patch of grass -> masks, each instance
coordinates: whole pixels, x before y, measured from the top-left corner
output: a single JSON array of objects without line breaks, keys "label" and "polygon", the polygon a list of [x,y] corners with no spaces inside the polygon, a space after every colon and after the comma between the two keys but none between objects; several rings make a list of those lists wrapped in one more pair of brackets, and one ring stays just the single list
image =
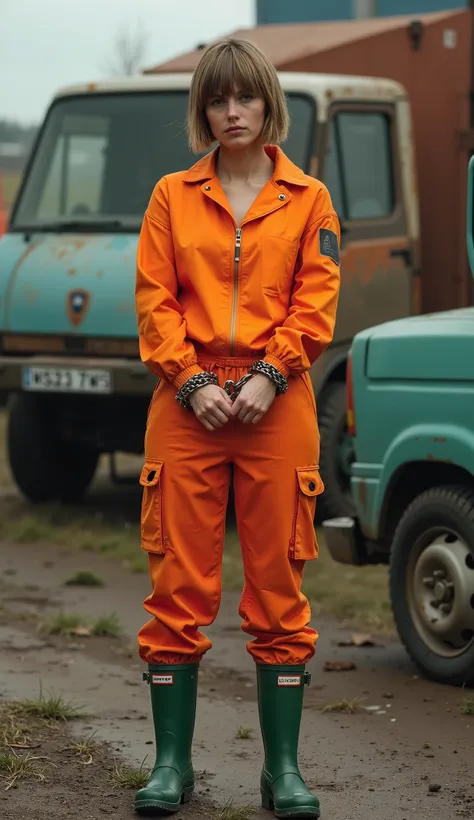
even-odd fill
[{"label": "patch of grass", "polygon": [[133,557],[129,560],[126,560],[123,562],[125,567],[135,574],[148,573],[148,555],[145,551],[141,550]]},{"label": "patch of grass", "polygon": [[35,516],[31,515],[26,515],[19,520],[11,524],[8,533],[9,539],[17,543],[29,543],[41,541],[51,541],[55,540],[55,534],[52,525],[39,519]]},{"label": "patch of grass", "polygon": [[28,740],[29,728],[24,724],[17,722],[12,714],[7,712],[7,710],[3,709],[0,712],[0,748],[19,747],[25,748],[29,745]]},{"label": "patch of grass", "polygon": [[99,637],[120,638],[122,631],[117,613],[111,613],[113,614],[103,616],[97,619],[92,628],[92,634]]},{"label": "patch of grass", "polygon": [[126,765],[121,765],[115,764],[114,770],[110,776],[110,780],[111,784],[117,787],[127,789],[139,789],[144,787],[147,783],[150,777],[151,771],[143,767],[143,762],[139,769],[134,768]]},{"label": "patch of grass", "polygon": [[356,698],[352,699],[343,699],[326,705],[322,710],[323,713],[331,712],[332,713],[348,713],[353,714],[363,710],[362,702],[363,698]]},{"label": "patch of grass", "polygon": [[93,755],[100,749],[93,739],[97,731],[97,729],[90,737],[85,740],[80,741],[69,746],[67,750],[74,753],[80,758],[88,758],[84,761],[80,761],[87,765],[91,764],[93,760]]},{"label": "patch of grass", "polygon": [[69,578],[65,583],[66,586],[75,586],[98,587],[103,587],[104,585],[103,581],[99,578],[92,572],[88,571],[78,571]]},{"label": "patch of grass", "polygon": [[42,630],[45,634],[65,636],[73,634],[74,630],[81,626],[84,626],[84,620],[81,616],[71,613],[60,612],[42,625]]},{"label": "patch of grass", "polygon": [[234,806],[232,798],[224,806],[217,809],[211,814],[211,820],[251,820],[255,814],[255,809],[252,805],[240,806]]},{"label": "patch of grass", "polygon": [[461,714],[470,716],[474,716],[474,695],[469,695],[464,698],[460,705],[460,710]]},{"label": "patch of grass", "polygon": [[239,727],[236,734],[236,739],[251,739],[253,732],[252,728],[240,726]]},{"label": "patch of grass", "polygon": [[39,718],[48,721],[65,722],[82,717],[78,707],[75,706],[71,701],[67,702],[60,696],[54,696],[44,697],[41,692],[38,700],[24,700],[14,704],[12,707],[17,713]]},{"label": "patch of grass", "polygon": [[0,778],[7,781],[6,791],[12,788],[19,779],[32,778],[44,781],[45,777],[43,771],[38,765],[38,761],[46,759],[44,756],[33,755],[30,751],[25,754],[19,754],[13,753],[0,754]]}]

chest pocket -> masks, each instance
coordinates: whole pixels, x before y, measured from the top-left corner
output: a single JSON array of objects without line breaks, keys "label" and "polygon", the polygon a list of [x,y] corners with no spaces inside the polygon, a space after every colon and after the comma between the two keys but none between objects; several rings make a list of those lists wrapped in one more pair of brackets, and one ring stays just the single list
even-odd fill
[{"label": "chest pocket", "polygon": [[298,242],[275,236],[262,235],[260,239],[261,245],[261,282],[263,291],[271,295],[288,295],[291,291],[299,246]]}]

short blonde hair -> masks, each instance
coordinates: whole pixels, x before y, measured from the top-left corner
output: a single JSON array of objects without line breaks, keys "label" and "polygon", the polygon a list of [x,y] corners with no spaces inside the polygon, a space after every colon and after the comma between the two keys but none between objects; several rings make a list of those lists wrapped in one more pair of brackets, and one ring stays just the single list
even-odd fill
[{"label": "short blonde hair", "polygon": [[260,97],[266,102],[266,112],[261,137],[262,144],[278,144],[286,139],[289,127],[289,117],[285,95],[281,87],[275,67],[262,51],[255,45],[246,40],[226,39],[213,44],[205,51],[193,74],[189,95],[187,126],[190,146],[193,152],[199,153],[209,148],[215,139],[210,128],[205,110],[209,100],[216,95],[227,95],[233,92],[235,85]]}]

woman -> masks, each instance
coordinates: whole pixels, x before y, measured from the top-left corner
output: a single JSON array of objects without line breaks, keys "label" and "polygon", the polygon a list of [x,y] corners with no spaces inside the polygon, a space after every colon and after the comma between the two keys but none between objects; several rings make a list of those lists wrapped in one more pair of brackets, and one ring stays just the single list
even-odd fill
[{"label": "woman", "polygon": [[260,720],[266,757],[260,783],[263,806],[274,809],[276,817],[319,817],[319,803],[304,784],[298,768],[297,751],[306,664],[313,655],[318,634],[309,627],[310,608],[301,590],[304,562],[318,555],[313,523],[317,495],[324,489],[318,471],[319,445],[315,401],[307,370],[332,340],[339,289],[339,224],[326,188],[293,165],[278,146],[289,130],[286,102],[273,65],[253,44],[231,39],[208,48],[193,75],[189,99],[188,123],[191,148],[198,154],[217,141],[217,147],[187,171],[162,177],[154,190],[142,225],[137,258],[136,301],[142,362],[161,379],[149,407],[143,468],[142,547],[148,552],[152,591],[144,606],[153,618],[139,632],[139,655],[148,664],[157,748],[156,762],[149,784],[136,795],[136,810],[177,811],[194,789],[191,755],[199,662],[212,644],[199,629],[214,622],[220,604],[222,552],[230,473],[233,466],[235,504],[245,577],[239,612],[243,630],[254,638],[247,648],[256,663]]}]

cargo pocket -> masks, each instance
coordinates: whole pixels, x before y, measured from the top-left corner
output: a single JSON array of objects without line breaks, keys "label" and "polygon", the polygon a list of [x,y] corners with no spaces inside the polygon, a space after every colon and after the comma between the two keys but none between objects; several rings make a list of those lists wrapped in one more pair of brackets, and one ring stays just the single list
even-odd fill
[{"label": "cargo pocket", "polygon": [[144,465],[139,481],[143,488],[141,515],[141,546],[144,551],[160,554],[164,553],[166,539],[163,532],[163,510],[162,477],[163,462],[147,460]]},{"label": "cargo pocket", "polygon": [[289,547],[289,557],[298,560],[311,560],[318,557],[318,546],[314,522],[317,498],[324,490],[324,485],[320,475],[318,467],[305,467],[296,469],[296,493],[295,508],[292,534]]}]

